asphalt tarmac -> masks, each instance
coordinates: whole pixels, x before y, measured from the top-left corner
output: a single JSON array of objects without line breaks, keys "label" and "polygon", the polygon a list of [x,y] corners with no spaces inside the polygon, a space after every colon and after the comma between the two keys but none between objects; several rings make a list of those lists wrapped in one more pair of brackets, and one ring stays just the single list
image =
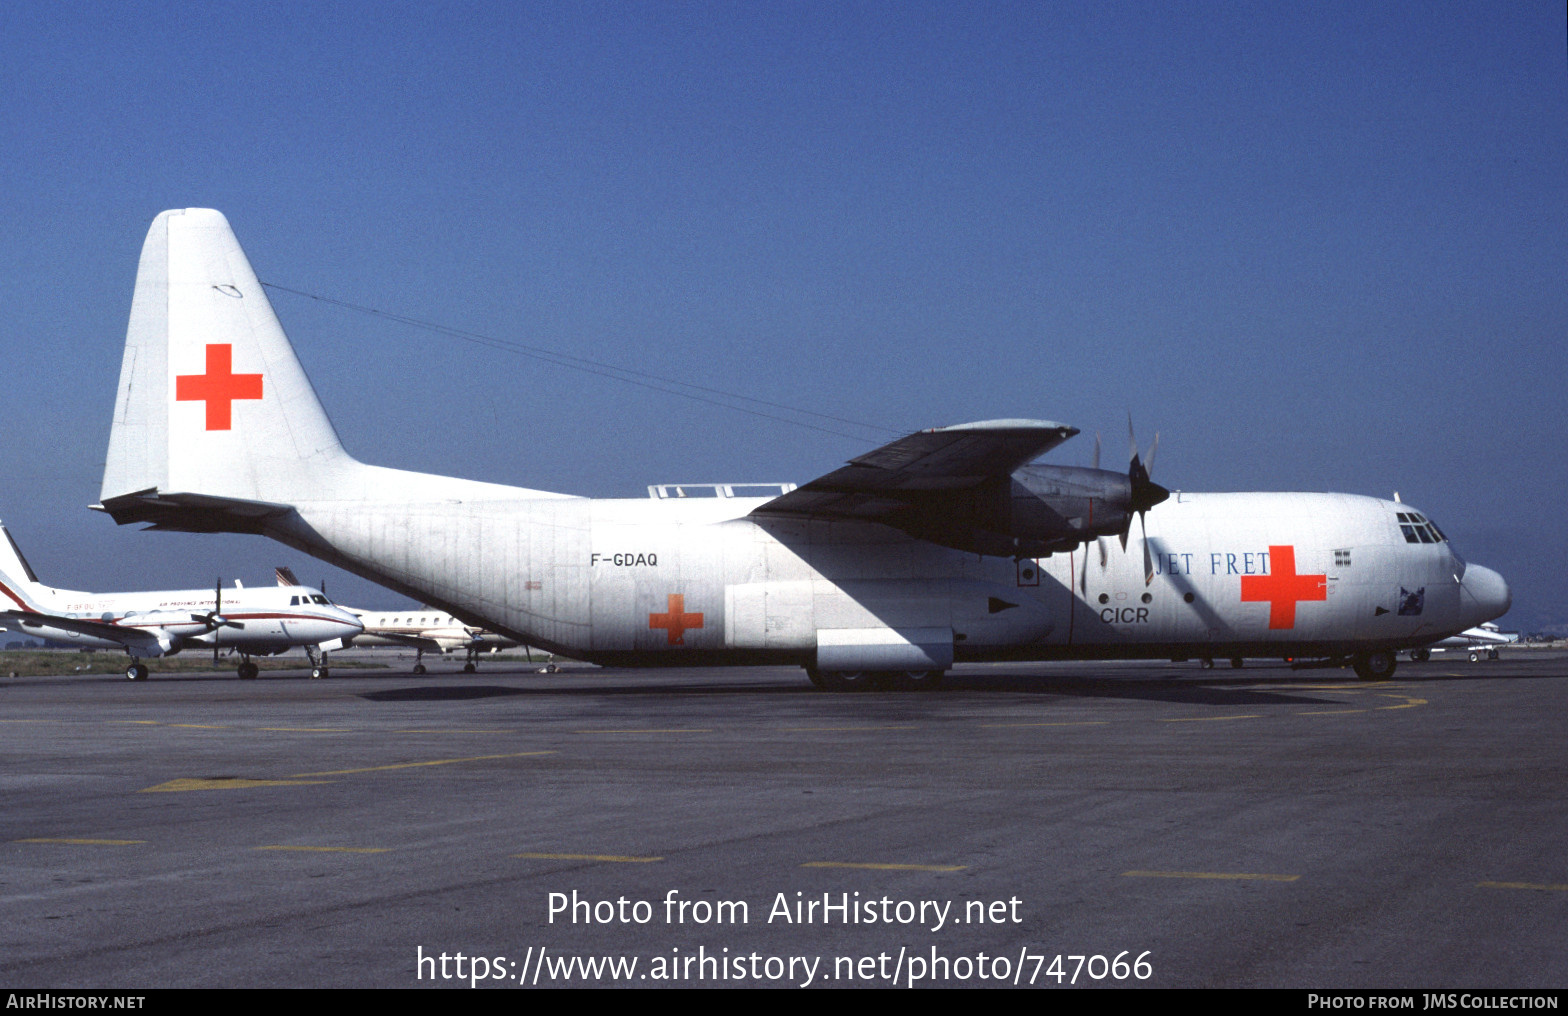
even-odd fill
[{"label": "asphalt tarmac", "polygon": [[487,662],[476,675],[436,662],[430,675],[341,669],[322,682],[295,671],[243,683],[227,672],[130,682],[112,676],[0,679],[0,981],[10,988],[550,986],[860,986],[1558,988],[1568,985],[1568,738],[1568,652],[1506,649],[1502,661],[1471,664],[1461,656],[1401,665],[1391,682],[1363,683],[1344,670],[1292,671],[1273,661],[1204,671],[1195,664],[1026,664],[959,666],[938,693],[822,694],[792,668],[530,673]]}]

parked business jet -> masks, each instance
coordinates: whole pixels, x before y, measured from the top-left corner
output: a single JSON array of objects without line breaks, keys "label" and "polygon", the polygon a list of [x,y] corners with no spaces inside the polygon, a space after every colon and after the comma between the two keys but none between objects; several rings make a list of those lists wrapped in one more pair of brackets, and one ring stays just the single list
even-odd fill
[{"label": "parked business jet", "polygon": [[350,608],[364,625],[364,632],[354,637],[351,643],[356,646],[400,646],[414,649],[417,653],[412,673],[424,674],[423,656],[427,651],[439,655],[460,650],[465,653],[464,672],[476,672],[480,654],[489,651],[517,647],[517,642],[465,624],[450,614],[425,606],[419,608],[387,612],[372,612]]},{"label": "parked business jet", "polygon": [[844,690],[879,683],[928,688],[956,661],[1017,659],[1286,657],[1354,667],[1364,679],[1392,674],[1397,650],[1425,645],[1502,615],[1510,605],[1510,590],[1496,571],[1464,562],[1439,530],[1409,505],[1342,493],[1173,493],[1153,482],[1134,445],[1127,473],[1030,463],[1078,431],[1053,421],[995,420],[932,429],[901,438],[807,484],[771,497],[701,497],[600,500],[362,464],[345,452],[227,221],[216,211],[188,208],[158,215],[142,251],[99,507],[118,521],[181,531],[261,533],[443,610],[463,621],[563,655],[610,665],[799,663],[818,686]]},{"label": "parked business jet", "polygon": [[1499,659],[1499,646],[1516,643],[1521,639],[1518,631],[1503,631],[1495,623],[1487,622],[1426,646],[1411,650],[1410,654],[1411,660],[1422,661],[1429,659],[1432,650],[1459,650],[1468,651],[1470,662],[1477,662],[1484,657],[1490,660]]},{"label": "parked business jet", "polygon": [[173,655],[187,649],[229,650],[242,656],[237,672],[241,679],[256,679],[260,670],[249,658],[280,653],[298,646],[305,647],[313,663],[312,677],[328,677],[327,652],[340,648],[363,628],[353,615],[333,605],[319,591],[301,586],[244,588],[237,581],[233,589],[95,593],[50,588],[41,584],[4,526],[0,524],[0,620],[27,635],[86,648],[123,649],[131,658],[125,674],[132,681],[146,680],[150,674],[142,659]]}]

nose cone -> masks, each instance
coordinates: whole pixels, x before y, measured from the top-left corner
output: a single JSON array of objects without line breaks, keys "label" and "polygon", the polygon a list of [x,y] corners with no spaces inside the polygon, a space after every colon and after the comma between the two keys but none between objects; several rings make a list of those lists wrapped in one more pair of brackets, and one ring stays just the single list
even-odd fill
[{"label": "nose cone", "polygon": [[339,608],[334,608],[331,619],[341,626],[342,630],[336,633],[337,637],[348,638],[362,633],[364,629],[363,623],[358,616]]},{"label": "nose cone", "polygon": [[1506,582],[1500,574],[1486,567],[1471,564],[1466,567],[1461,583],[1461,607],[1466,625],[1472,627],[1501,616],[1511,608],[1511,592]]}]

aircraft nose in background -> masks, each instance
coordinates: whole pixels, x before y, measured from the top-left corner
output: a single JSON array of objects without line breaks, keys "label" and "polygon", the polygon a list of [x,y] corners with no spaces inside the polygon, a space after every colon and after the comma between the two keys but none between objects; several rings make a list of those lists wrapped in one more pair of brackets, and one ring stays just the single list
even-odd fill
[{"label": "aircraft nose in background", "polygon": [[1511,592],[1506,582],[1499,573],[1483,566],[1471,564],[1466,568],[1461,583],[1461,606],[1466,624],[1472,627],[1501,616],[1511,608]]},{"label": "aircraft nose in background", "polygon": [[323,616],[323,620],[342,630],[333,630],[333,636],[347,639],[362,633],[364,629],[363,623],[358,616],[334,606]]}]

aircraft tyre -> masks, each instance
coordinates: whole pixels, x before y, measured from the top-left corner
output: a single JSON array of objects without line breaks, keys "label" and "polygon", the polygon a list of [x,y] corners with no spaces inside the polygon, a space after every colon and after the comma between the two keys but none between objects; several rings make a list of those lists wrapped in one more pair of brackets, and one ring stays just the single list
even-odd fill
[{"label": "aircraft tyre", "polygon": [[819,690],[826,690],[827,687],[821,672],[812,666],[805,666],[805,670],[811,684]]},{"label": "aircraft tyre", "polygon": [[249,661],[240,664],[237,669],[237,675],[240,679],[247,680],[252,680],[257,678],[259,674],[259,666]]},{"label": "aircraft tyre", "polygon": [[1469,661],[1473,663],[1479,661],[1480,657],[1478,651],[1471,651],[1469,654]]},{"label": "aircraft tyre", "polygon": [[470,662],[471,663],[466,663],[463,669],[465,673],[475,673],[477,668],[475,664]]},{"label": "aircraft tyre", "polygon": [[873,673],[862,671],[817,671],[821,681],[819,687],[832,692],[855,692],[869,690],[873,685]]},{"label": "aircraft tyre", "polygon": [[132,663],[126,667],[126,676],[128,680],[135,681],[144,681],[148,679],[149,672],[147,667],[139,663]]},{"label": "aircraft tyre", "polygon": [[895,672],[885,675],[889,687],[898,691],[921,692],[934,691],[939,687],[946,672],[942,670]]},{"label": "aircraft tyre", "polygon": [[416,663],[412,669],[412,673],[416,675],[423,675],[427,673],[426,667],[422,664]]},{"label": "aircraft tyre", "polygon": [[1430,659],[1430,649],[1417,649],[1410,652],[1410,657],[1412,661],[1423,662]]},{"label": "aircraft tyre", "polygon": [[1242,657],[1231,658],[1230,663],[1233,669],[1241,669],[1244,665],[1244,661]]},{"label": "aircraft tyre", "polygon": [[313,667],[310,674],[311,679],[315,680],[326,679],[329,675],[329,670],[325,667]]},{"label": "aircraft tyre", "polygon": [[1391,677],[1395,669],[1397,661],[1394,652],[1381,651],[1356,655],[1353,661],[1353,666],[1359,678],[1368,681],[1386,680]]},{"label": "aircraft tyre", "polygon": [[1495,648],[1487,651],[1487,658],[1490,660],[1495,660],[1499,659],[1499,652]]}]

